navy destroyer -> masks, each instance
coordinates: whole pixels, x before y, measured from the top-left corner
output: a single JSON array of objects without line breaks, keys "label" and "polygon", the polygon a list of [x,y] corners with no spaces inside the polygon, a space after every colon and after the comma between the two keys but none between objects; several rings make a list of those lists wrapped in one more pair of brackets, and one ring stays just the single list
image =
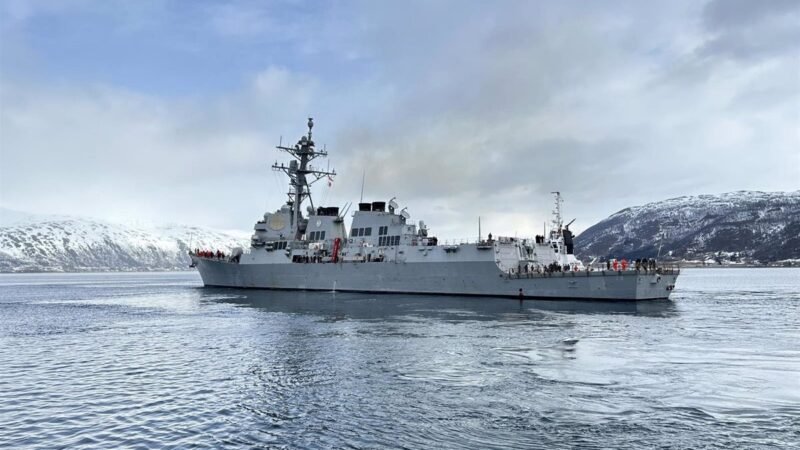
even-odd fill
[{"label": "navy destroyer", "polygon": [[573,234],[562,221],[560,193],[555,192],[555,213],[548,233],[528,239],[494,236],[451,245],[440,243],[423,222],[413,224],[405,208],[401,209],[395,200],[360,203],[353,213],[349,233],[344,223],[349,208],[314,206],[310,187],[318,181],[335,177],[335,171],[319,170],[310,164],[315,159],[327,156],[327,151],[316,147],[312,137],[313,119],[308,119],[308,132],[293,146],[280,145],[276,148],[292,157],[288,165],[275,163],[272,168],[285,174],[289,179],[288,201],[274,212],[268,212],[257,222],[248,249],[237,248],[229,255],[204,251],[191,251],[192,265],[198,269],[205,286],[247,288],[337,291],[556,299],[637,300],[669,298],[679,273],[678,269],[654,266],[650,260],[648,264],[603,266],[596,269],[585,265],[574,255]]}]

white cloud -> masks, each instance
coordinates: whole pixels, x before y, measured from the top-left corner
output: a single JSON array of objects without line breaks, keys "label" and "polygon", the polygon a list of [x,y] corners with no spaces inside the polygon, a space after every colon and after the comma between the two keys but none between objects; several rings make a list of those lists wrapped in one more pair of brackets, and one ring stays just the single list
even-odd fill
[{"label": "white cloud", "polygon": [[265,193],[277,204],[283,201],[281,193],[265,191],[265,175],[275,136],[282,132],[289,117],[304,116],[313,82],[306,77],[296,77],[284,69],[269,68],[254,77],[251,85],[244,90],[219,99],[187,102],[166,100],[102,86],[82,88],[34,86],[4,82],[0,86],[0,110],[2,166],[0,180],[3,205],[28,211],[101,216],[113,219],[168,220],[206,223],[218,226],[232,226],[227,216],[241,214],[249,201],[249,216],[256,217]]},{"label": "white cloud", "polygon": [[[499,9],[477,4],[424,3],[407,5],[367,2],[309,11],[293,4],[279,8],[247,3],[240,9],[222,6],[206,17],[223,36],[287,43],[286,52],[264,54],[265,60],[280,62],[248,75],[241,89],[217,95],[200,95],[190,100],[144,95],[111,86],[22,84],[3,81],[0,102],[2,201],[8,207],[51,213],[83,213],[108,217],[142,217],[223,227],[247,227],[265,208],[274,209],[284,201],[285,180],[269,173],[268,164],[282,156],[272,150],[279,136],[290,142],[304,132],[305,117],[316,116],[316,142],[329,145],[331,165],[341,174],[331,190],[323,189],[318,198],[338,205],[358,199],[362,170],[367,170],[367,195],[370,199],[398,197],[417,219],[424,218],[436,233],[452,237],[473,236],[477,215],[483,216],[484,230],[507,234],[538,233],[551,208],[550,191],[561,190],[567,199],[566,212],[580,230],[620,208],[674,196],[746,189],[795,190],[800,176],[797,52],[779,44],[793,13],[774,12],[743,15],[713,12],[719,5],[618,3],[613,5],[510,3]],[[759,33],[747,35],[747,54],[735,52],[740,20]],[[772,34],[768,24],[782,24]]]}]

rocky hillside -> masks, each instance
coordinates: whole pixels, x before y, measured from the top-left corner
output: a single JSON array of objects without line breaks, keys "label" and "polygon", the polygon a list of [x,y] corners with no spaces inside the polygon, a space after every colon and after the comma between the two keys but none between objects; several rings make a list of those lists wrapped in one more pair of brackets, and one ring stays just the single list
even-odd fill
[{"label": "rocky hillside", "polygon": [[29,215],[4,209],[0,211],[0,272],[63,271],[125,271],[148,270],[186,270],[190,262],[187,253],[190,246],[195,248],[219,249],[227,252],[234,247],[247,244],[247,234],[236,235],[197,227],[177,226],[165,226],[150,228],[140,228],[83,218]]},{"label": "rocky hillside", "polygon": [[584,231],[576,238],[576,253],[585,258],[612,256],[632,258],[656,256],[660,244],[662,254],[685,260],[721,260],[757,262],[761,263],[800,258],[800,192],[764,192],[740,191],[724,194],[681,197],[624,209]]}]

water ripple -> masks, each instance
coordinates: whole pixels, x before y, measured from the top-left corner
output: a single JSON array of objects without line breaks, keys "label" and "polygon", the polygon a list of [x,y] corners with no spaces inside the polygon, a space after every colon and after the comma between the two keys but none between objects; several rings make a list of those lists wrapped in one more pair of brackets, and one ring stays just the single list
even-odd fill
[{"label": "water ripple", "polygon": [[199,289],[196,274],[2,275],[0,281],[0,442],[2,448],[468,448],[789,448],[800,440],[800,270],[728,270],[686,270],[671,301],[634,304],[528,301],[470,298],[371,296],[352,294],[270,292]]}]

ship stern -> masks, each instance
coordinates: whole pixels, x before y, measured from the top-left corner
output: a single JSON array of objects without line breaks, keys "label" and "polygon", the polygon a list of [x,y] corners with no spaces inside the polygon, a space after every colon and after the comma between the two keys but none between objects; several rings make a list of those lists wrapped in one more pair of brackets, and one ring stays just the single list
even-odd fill
[{"label": "ship stern", "polygon": [[679,273],[678,268],[660,273],[646,274],[638,274],[636,286],[636,300],[645,300],[668,299],[675,287]]}]

